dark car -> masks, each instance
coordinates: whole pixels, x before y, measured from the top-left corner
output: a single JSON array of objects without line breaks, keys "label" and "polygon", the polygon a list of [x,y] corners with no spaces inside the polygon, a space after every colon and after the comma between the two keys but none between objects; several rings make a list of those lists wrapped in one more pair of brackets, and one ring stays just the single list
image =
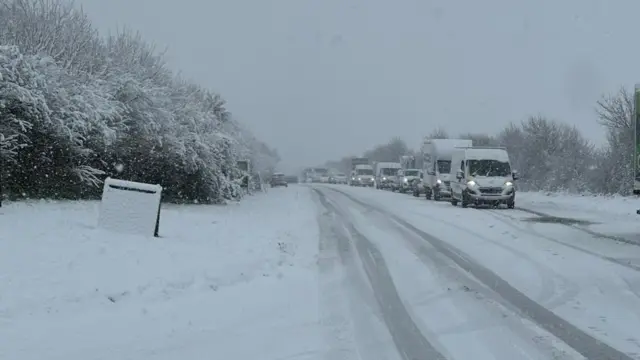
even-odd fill
[{"label": "dark car", "polygon": [[271,179],[270,184],[271,187],[276,187],[281,186],[288,187],[288,184],[285,178],[285,175],[281,173],[274,173]]}]

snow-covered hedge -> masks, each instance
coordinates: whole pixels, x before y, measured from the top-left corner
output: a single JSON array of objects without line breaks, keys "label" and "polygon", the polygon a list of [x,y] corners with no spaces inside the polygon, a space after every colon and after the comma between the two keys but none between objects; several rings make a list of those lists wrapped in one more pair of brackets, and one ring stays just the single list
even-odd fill
[{"label": "snow-covered hedge", "polygon": [[2,158],[1,172],[4,191],[12,197],[42,197],[79,198],[99,195],[101,180],[108,176],[163,185],[168,200],[179,201],[218,202],[239,196],[238,184],[232,180],[240,174],[235,162],[240,158],[250,158],[259,169],[273,167],[278,160],[277,153],[258,140],[231,116],[219,95],[175,76],[165,65],[163,57],[137,34],[125,31],[116,35],[100,37],[84,13],[63,1],[15,0],[0,0],[0,154]]}]

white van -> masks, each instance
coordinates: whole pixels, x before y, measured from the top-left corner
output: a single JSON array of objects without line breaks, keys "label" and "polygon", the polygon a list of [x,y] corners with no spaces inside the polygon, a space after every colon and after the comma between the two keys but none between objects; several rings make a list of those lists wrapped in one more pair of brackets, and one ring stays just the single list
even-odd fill
[{"label": "white van", "polygon": [[372,165],[367,165],[361,164],[363,165],[355,165],[355,167],[351,174],[351,178],[350,185],[355,186],[372,187],[375,185],[374,172]]},{"label": "white van", "polygon": [[464,208],[470,204],[477,205],[485,204],[492,205],[506,204],[511,209],[515,207],[515,191],[514,182],[517,178],[517,171],[511,169],[508,153],[504,147],[471,147],[467,148],[459,148],[453,151],[451,169],[451,204],[456,206],[459,201]]},{"label": "white van", "polygon": [[452,197],[451,196],[450,182],[455,179],[455,174],[451,177],[451,164],[453,153],[456,148],[465,148],[472,147],[472,140],[462,139],[435,139],[425,138],[421,147],[421,152],[423,159],[423,168],[424,178],[422,182],[422,191],[418,190],[417,197],[422,192],[426,194],[426,199],[432,199],[436,201]]},{"label": "white van", "polygon": [[375,181],[377,189],[392,189],[396,180],[398,171],[401,169],[401,164],[396,162],[378,162],[375,166]]}]

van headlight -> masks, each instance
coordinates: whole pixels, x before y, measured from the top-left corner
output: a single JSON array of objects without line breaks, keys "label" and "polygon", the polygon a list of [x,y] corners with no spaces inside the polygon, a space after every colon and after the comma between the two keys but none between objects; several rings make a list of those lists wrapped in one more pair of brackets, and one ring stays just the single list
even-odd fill
[{"label": "van headlight", "polygon": [[507,181],[506,183],[505,181],[504,187],[508,188],[513,186],[513,183],[509,181]]},{"label": "van headlight", "polygon": [[358,181],[361,181],[363,179],[360,177],[359,176]]},{"label": "van headlight", "polygon": [[442,184],[442,181],[439,179],[437,179],[436,182],[438,184]]},{"label": "van headlight", "polygon": [[406,183],[408,182],[408,178],[404,177],[403,181]]},{"label": "van headlight", "polygon": [[383,177],[382,180],[387,180],[387,178],[385,177]]},{"label": "van headlight", "polygon": [[477,185],[475,181],[471,180],[467,182],[467,186],[470,188],[475,188]]}]

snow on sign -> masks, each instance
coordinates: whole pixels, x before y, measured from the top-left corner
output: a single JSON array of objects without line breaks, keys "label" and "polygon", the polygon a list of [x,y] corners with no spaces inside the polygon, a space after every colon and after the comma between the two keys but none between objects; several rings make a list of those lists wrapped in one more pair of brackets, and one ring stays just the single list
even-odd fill
[{"label": "snow on sign", "polygon": [[107,178],[105,181],[103,191],[98,222],[98,226],[105,229],[118,232],[149,236],[150,235],[158,236],[162,186]]}]

